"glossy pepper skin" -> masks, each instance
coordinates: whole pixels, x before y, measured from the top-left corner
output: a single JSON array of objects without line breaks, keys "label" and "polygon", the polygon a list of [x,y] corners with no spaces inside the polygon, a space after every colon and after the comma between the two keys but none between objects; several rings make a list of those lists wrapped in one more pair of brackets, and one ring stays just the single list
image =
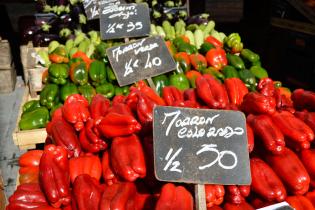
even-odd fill
[{"label": "glossy pepper skin", "polygon": [[89,84],[84,84],[86,85],[79,86],[78,89],[79,93],[87,99],[89,103],[91,102],[92,98],[96,95],[96,91],[93,86],[92,86]]},{"label": "glossy pepper skin", "polygon": [[169,86],[164,88],[163,88],[162,92],[162,96],[164,100],[165,101],[167,106],[171,106],[177,101],[184,101],[183,93],[180,90],[173,86]]},{"label": "glossy pepper skin", "polygon": [[275,92],[275,88],[273,80],[269,78],[262,78],[264,79],[260,79],[259,82],[257,86],[257,90],[262,94],[266,96],[274,96]]},{"label": "glossy pepper skin", "polygon": [[78,61],[73,63],[70,65],[70,77],[72,82],[77,85],[82,85],[87,84],[88,80],[88,72],[86,68],[86,63],[85,63],[82,61]]},{"label": "glossy pepper skin", "polygon": [[19,167],[20,165],[19,172],[19,182],[20,184],[27,183],[38,183],[39,170],[39,166],[41,155],[42,157],[43,151],[41,150],[32,150],[30,151],[29,151],[20,156],[19,161]]},{"label": "glossy pepper skin", "polygon": [[99,182],[94,178],[87,174],[82,174],[78,176],[77,176],[73,184],[73,190],[74,198],[76,205],[79,210],[96,210],[100,209],[99,206],[102,194],[102,190],[100,186],[99,187]]},{"label": "glossy pepper skin", "polygon": [[281,131],[277,126],[277,124],[272,121],[272,118],[267,115],[250,115],[247,117],[247,121],[251,126],[253,130],[255,135],[261,140],[266,150],[274,154],[281,154],[285,147],[285,144],[284,137]]},{"label": "glossy pepper skin", "polygon": [[202,76],[202,75],[199,71],[193,70],[189,70],[191,71],[187,71],[185,75],[189,81],[190,82],[190,86],[193,88],[197,88],[196,87],[195,81],[197,77]]},{"label": "glossy pepper skin", "polygon": [[310,191],[311,192],[307,192],[305,195],[306,198],[310,201],[312,201],[310,202],[314,205],[312,206],[315,206],[315,191]]},{"label": "glossy pepper skin", "polygon": [[175,62],[176,61],[177,61],[179,65],[180,68],[185,72],[190,70],[191,68],[191,61],[189,57],[189,54],[186,52],[179,52],[174,55]]},{"label": "glossy pepper skin", "polygon": [[215,68],[210,66],[210,67],[207,68],[201,71],[202,74],[207,74],[211,75],[220,81],[223,82],[226,77],[225,76],[220,70],[215,69]]},{"label": "glossy pepper skin", "polygon": [[59,208],[55,208],[49,205],[46,199],[44,194],[41,190],[40,185],[37,183],[29,183],[27,184],[22,184],[18,185],[16,190],[12,196],[10,196],[8,200],[9,202],[8,207],[7,205],[6,210],[19,210],[23,209],[28,210],[26,209],[39,210],[60,210]]},{"label": "glossy pepper skin", "polygon": [[309,142],[314,140],[314,133],[310,127],[301,120],[296,117],[291,113],[287,111],[282,111],[280,112],[276,112],[272,115],[272,119],[273,121],[279,128],[284,135],[284,136],[289,138],[293,141],[300,142]]},{"label": "glossy pepper skin", "polygon": [[271,114],[275,112],[275,108],[276,104],[275,103],[275,99],[272,97],[268,97],[256,92],[250,92],[244,96],[243,101],[243,102],[240,107],[242,111],[243,111],[247,114]]},{"label": "glossy pepper skin", "polygon": [[43,154],[40,161],[39,168],[40,171],[39,176],[40,183],[43,190],[49,202],[53,207],[58,208],[63,205],[64,206],[69,205],[71,200],[70,189],[69,166],[68,157],[67,151],[63,148],[59,146],[51,145],[46,145]]},{"label": "glossy pepper skin", "polygon": [[146,175],[146,167],[144,154],[142,146],[140,141],[138,137],[134,134],[129,136],[123,137],[118,137],[114,138],[110,150],[110,159],[111,165],[116,174],[117,174],[124,179],[128,181],[134,181],[138,178],[144,178]]},{"label": "glossy pepper skin", "polygon": [[102,94],[103,95],[107,98],[109,99],[113,97],[114,97],[115,93],[115,87],[112,85],[114,84],[108,83],[104,84],[103,84],[96,87],[96,91],[98,94]]},{"label": "glossy pepper skin", "polygon": [[50,81],[56,84],[57,84],[61,85],[66,84],[68,76],[69,76],[69,66],[66,64],[61,64],[53,63],[49,66],[48,70],[49,76]]},{"label": "glossy pepper skin", "polygon": [[307,197],[300,195],[296,195],[298,196],[288,196],[286,200],[290,205],[291,206],[296,210],[309,210],[314,209],[314,207],[311,202]]},{"label": "glossy pepper skin", "polygon": [[245,69],[245,65],[243,61],[239,56],[232,54],[228,53],[226,56],[229,64],[230,65],[237,69],[238,70],[243,70]]},{"label": "glossy pepper skin", "polygon": [[243,43],[241,42],[241,38],[239,34],[237,33],[231,33],[230,35],[224,38],[224,46],[230,51],[232,52],[230,53],[237,53],[242,51],[243,47]]},{"label": "glossy pepper skin", "polygon": [[130,91],[131,91],[136,88],[137,89],[148,97],[157,104],[162,106],[166,104],[165,103],[163,99],[151,88],[142,80],[137,82],[135,87],[130,87]]},{"label": "glossy pepper skin", "polygon": [[59,90],[58,85],[54,84],[46,84],[44,88],[42,90],[40,94],[40,101],[41,105],[45,106],[49,109],[51,109],[57,102],[58,104],[59,98]]},{"label": "glossy pepper skin", "polygon": [[281,155],[274,155],[266,154],[265,158],[268,164],[272,167],[275,172],[283,182],[290,193],[297,195],[302,195],[308,191],[310,182],[310,177],[302,163],[295,153],[286,147]]},{"label": "glossy pepper skin", "polygon": [[69,161],[69,165],[70,179],[72,183],[74,183],[76,178],[80,175],[83,174],[87,174],[91,177],[95,178],[98,182],[99,181],[102,173],[102,169],[101,162],[99,157],[90,153],[86,153],[85,155],[79,157],[71,158]]},{"label": "glossy pepper skin", "polygon": [[201,54],[197,53],[195,54],[190,54],[189,57],[191,63],[194,69],[200,71],[206,68],[207,66],[207,62],[206,58]]},{"label": "glossy pepper skin", "polygon": [[100,84],[101,82],[105,82],[106,80],[107,75],[106,74],[106,70],[105,63],[101,61],[95,60],[90,64],[89,71],[89,75],[90,79],[95,83],[93,84]]},{"label": "glossy pepper skin", "polygon": [[246,128],[248,143],[248,150],[250,154],[253,151],[254,147],[254,133],[252,127],[248,124],[250,123],[246,122]]},{"label": "glossy pepper skin", "polygon": [[47,108],[45,107],[38,107],[31,111],[27,112],[22,115],[20,120],[19,123],[19,128],[22,130],[27,130],[40,128],[44,128],[48,122],[49,120],[49,112]]},{"label": "glossy pepper skin", "polygon": [[67,59],[67,54],[64,47],[58,46],[60,47],[58,47],[50,54],[49,55],[49,60],[53,63],[68,63],[69,61],[68,57]]},{"label": "glossy pepper skin", "polygon": [[76,133],[72,126],[62,118],[56,118],[49,122],[46,128],[47,134],[52,138],[56,145],[60,146],[67,150],[68,156],[71,157],[77,157],[80,155],[81,151],[81,147]]},{"label": "glossy pepper skin", "polygon": [[260,56],[249,49],[242,49],[240,55],[243,59],[249,62],[254,63],[258,62],[260,60]]},{"label": "glossy pepper skin", "polygon": [[315,187],[315,161],[314,163],[315,157],[315,150],[313,149],[305,149],[307,150],[302,150],[299,155],[300,159],[308,173],[310,177],[310,183],[312,187]]},{"label": "glossy pepper skin", "polygon": [[313,131],[314,133],[315,129],[315,112],[309,112],[305,110],[303,111],[296,111],[294,114],[295,116],[305,122]]},{"label": "glossy pepper skin", "polygon": [[283,201],[286,197],[287,195],[286,190],[282,182],[278,176],[269,165],[268,165],[262,160],[258,158],[251,158],[250,160],[251,178],[252,176],[251,190],[257,194],[262,198],[267,201],[274,201],[279,202]]},{"label": "glossy pepper skin", "polygon": [[309,111],[315,111],[315,94],[314,92],[302,89],[298,89],[294,90],[291,96],[294,106],[297,110],[301,110],[306,109]]},{"label": "glossy pepper skin", "polygon": [[95,120],[100,119],[100,118],[105,116],[110,106],[110,101],[102,95],[100,94],[96,94],[92,99],[91,103],[89,107],[90,113],[91,113],[91,117]]},{"label": "glossy pepper skin", "polygon": [[228,185],[230,186],[226,186],[226,201],[233,204],[240,204],[245,201],[245,199],[250,193],[250,186],[245,186]]},{"label": "glossy pepper skin", "polygon": [[163,74],[161,75],[159,75],[152,78],[153,81],[155,86],[155,90],[160,96],[162,95],[162,91],[164,87],[169,86],[169,80],[167,76]]},{"label": "glossy pepper skin", "polygon": [[85,53],[79,50],[77,52],[72,55],[72,59],[78,59],[84,61],[84,62],[86,65],[86,69],[89,69],[89,67],[92,61]]},{"label": "glossy pepper skin", "polygon": [[204,75],[202,76],[197,78],[196,81],[196,85],[197,93],[201,100],[207,104],[210,108],[224,109],[227,106],[228,102],[228,96],[226,91],[223,85],[218,81],[211,76],[209,75]]},{"label": "glossy pepper skin", "polygon": [[209,36],[207,37],[206,37],[204,41],[208,43],[210,43],[214,46],[217,47],[221,47],[222,48],[223,47],[223,43],[214,37],[213,36]]},{"label": "glossy pepper skin", "polygon": [[32,111],[41,106],[40,103],[40,101],[38,100],[31,100],[27,102],[23,105],[22,112],[23,110],[22,114]]},{"label": "glossy pepper skin", "polygon": [[206,58],[208,65],[212,66],[217,69],[220,70],[225,66],[228,64],[227,59],[225,51],[221,48],[213,48],[208,51],[206,55]]},{"label": "glossy pepper skin", "polygon": [[187,78],[184,73],[179,73],[177,74],[172,74],[169,78],[171,87],[172,86],[174,86],[180,90],[183,91],[189,88],[190,86],[189,80]]},{"label": "glossy pepper skin", "polygon": [[113,184],[118,182],[118,178],[114,171],[113,171],[110,160],[110,156],[109,151],[104,151],[102,158],[101,164],[102,166],[102,176],[105,182],[108,186],[113,185]]},{"label": "glossy pepper skin", "polygon": [[105,188],[104,192],[101,198],[100,207],[100,209],[105,210],[131,210],[135,209],[135,199],[137,191],[136,188],[135,184],[132,182],[119,182]]},{"label": "glossy pepper skin", "polygon": [[228,78],[224,80],[224,85],[228,94],[230,103],[234,104],[238,106],[242,104],[244,96],[248,93],[248,90],[244,83],[238,78]]},{"label": "glossy pepper skin", "polygon": [[215,205],[219,205],[223,202],[224,198],[225,192],[224,186],[220,185],[213,185],[207,184],[206,186],[205,184],[205,189],[206,203],[207,207],[211,207]]},{"label": "glossy pepper skin", "polygon": [[84,126],[84,122],[86,122],[90,117],[90,113],[88,107],[88,101],[82,96],[77,94],[75,95],[76,96],[72,95],[74,97],[68,97],[64,104],[62,108],[63,118],[72,124],[74,124],[76,131],[80,131]]},{"label": "glossy pepper skin", "polygon": [[175,186],[175,185],[171,183],[167,183],[162,187],[159,199],[158,200],[155,207],[155,210],[170,210],[174,209],[189,210],[193,210],[193,198],[189,191],[187,190],[182,186]]},{"label": "glossy pepper skin", "polygon": [[76,85],[72,83],[68,83],[64,85],[60,88],[60,97],[62,101],[64,101],[68,98],[67,97],[73,94],[77,94],[79,93],[78,89]]},{"label": "glossy pepper skin", "polygon": [[227,210],[255,210],[252,206],[245,201],[245,202],[240,203],[242,204],[237,204],[225,203],[224,208],[222,209]]}]

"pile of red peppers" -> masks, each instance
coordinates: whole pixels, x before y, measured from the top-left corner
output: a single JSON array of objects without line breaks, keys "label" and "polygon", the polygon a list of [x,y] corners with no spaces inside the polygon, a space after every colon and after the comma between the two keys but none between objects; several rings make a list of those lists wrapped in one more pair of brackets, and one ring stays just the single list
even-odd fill
[{"label": "pile of red peppers", "polygon": [[69,96],[62,107],[56,110],[46,129],[48,135],[44,150],[29,151],[20,157],[20,184],[15,192],[9,199],[7,210],[21,210],[25,209],[44,210],[115,210],[190,210],[194,209],[193,186],[188,184],[178,184],[161,182],[155,179],[153,164],[153,146],[152,131],[153,109],[156,105],[209,109],[239,110],[246,114],[247,122],[248,150],[250,154],[250,165],[252,180],[251,186],[241,186],[205,185],[207,210],[250,210],[286,201],[297,210],[310,210],[315,208],[315,151],[312,147],[315,129],[315,92],[298,89],[291,94],[287,89],[279,87],[269,78],[260,79],[255,92],[250,92],[240,78],[228,78],[222,83],[210,75],[199,75],[195,81],[195,88],[182,91],[173,86],[163,87],[161,97],[141,80],[130,88],[130,92],[128,96],[118,95],[111,101],[98,94],[94,96],[90,104],[83,96],[76,94]]}]

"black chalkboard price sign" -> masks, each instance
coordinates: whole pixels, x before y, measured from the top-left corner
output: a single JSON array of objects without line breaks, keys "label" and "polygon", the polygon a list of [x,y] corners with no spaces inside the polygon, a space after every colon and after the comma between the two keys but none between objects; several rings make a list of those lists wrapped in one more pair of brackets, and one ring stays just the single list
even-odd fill
[{"label": "black chalkboard price sign", "polygon": [[99,11],[98,0],[84,0],[83,3],[84,9],[88,20],[97,19],[99,18]]},{"label": "black chalkboard price sign", "polygon": [[165,73],[173,70],[176,68],[176,64],[174,60],[170,54],[164,41],[161,37],[157,36],[142,39],[132,42],[118,46],[108,48],[106,52],[111,65],[117,78],[118,84],[121,86],[129,85],[140,80],[145,79]]},{"label": "black chalkboard price sign", "polygon": [[149,35],[150,31],[150,22],[149,9],[147,3],[142,3],[140,4],[116,4],[109,7],[108,6],[104,6],[100,4],[100,27],[101,37],[103,40],[112,39],[132,37],[140,37]]},{"label": "black chalkboard price sign", "polygon": [[205,184],[226,184],[249,185],[251,182],[249,158],[247,147],[246,122],[244,114],[238,111],[215,110],[183,108],[175,107],[157,106],[154,110],[153,137],[154,141],[154,160],[155,174],[158,180],[165,181]]}]

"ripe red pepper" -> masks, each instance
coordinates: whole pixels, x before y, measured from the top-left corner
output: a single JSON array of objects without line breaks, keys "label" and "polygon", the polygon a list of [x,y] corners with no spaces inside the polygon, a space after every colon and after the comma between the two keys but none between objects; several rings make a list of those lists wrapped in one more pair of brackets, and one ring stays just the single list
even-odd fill
[{"label": "ripe red pepper", "polygon": [[[96,127],[100,132],[103,135],[107,138],[112,138],[120,136],[124,136],[132,134],[137,132],[141,130],[141,124],[130,114],[131,112],[127,105],[123,104],[114,105],[116,106],[111,107],[110,111],[107,114],[100,122]],[[119,105],[119,113],[115,110]]]},{"label": "ripe red pepper", "polygon": [[104,151],[101,164],[102,166],[102,176],[104,180],[107,185],[113,185],[113,184],[118,182],[118,180],[117,176],[114,172],[111,165],[110,160],[110,155],[108,151]]},{"label": "ripe red pepper", "polygon": [[272,116],[273,121],[279,128],[284,135],[286,137],[292,140],[297,142],[312,141],[314,140],[314,133],[310,127],[301,120],[296,117],[291,113],[287,111],[283,111],[279,112],[275,112]]},{"label": "ripe red pepper", "polygon": [[276,101],[276,106],[277,110],[285,110],[294,113],[293,103],[290,96],[282,91],[283,87],[278,87],[280,88],[276,88],[275,91],[274,97]]},{"label": "ripe red pepper", "polygon": [[19,182],[20,184],[27,183],[38,183],[39,169],[39,165],[40,159],[43,153],[43,150],[33,150],[29,151],[20,156],[19,161],[19,167],[20,165],[19,172]]},{"label": "ripe red pepper", "polygon": [[246,126],[247,135],[248,143],[248,150],[250,154],[253,151],[254,147],[254,134],[253,130],[247,121]]},{"label": "ripe red pepper", "polygon": [[315,111],[315,92],[309,91],[302,89],[298,89],[294,90],[291,96],[294,106],[297,110],[301,110],[306,109],[309,111]]},{"label": "ripe red pepper", "polygon": [[294,114],[295,116],[305,122],[313,131],[314,133],[315,131],[315,112],[309,112],[305,110],[303,111],[296,111]]},{"label": "ripe red pepper", "polygon": [[250,186],[245,186],[228,185],[230,186],[226,186],[226,201],[233,204],[240,204],[245,201],[245,199],[250,193]]},{"label": "ripe red pepper", "polygon": [[240,107],[242,111],[246,113],[247,114],[271,114],[275,112],[275,109],[276,105],[275,100],[273,97],[265,96],[257,92],[251,92],[247,94],[246,94],[243,99],[243,102]]},{"label": "ripe red pepper", "polygon": [[307,197],[299,195],[295,196],[288,196],[286,200],[290,205],[291,206],[296,210],[309,210],[314,209],[314,207],[311,202],[311,201],[307,199]]},{"label": "ripe red pepper", "polygon": [[179,52],[174,55],[175,62],[176,61],[177,61],[179,65],[184,72],[189,71],[191,68],[191,62],[189,56],[187,52]]},{"label": "ripe red pepper", "polygon": [[102,167],[101,162],[98,156],[88,153],[83,156],[82,156],[75,158],[71,158],[69,161],[69,169],[71,182],[73,183],[78,176],[82,174],[87,174],[92,177],[99,181],[102,173]]},{"label": "ripe red pepper", "polygon": [[285,144],[284,137],[281,131],[272,120],[268,115],[250,115],[247,117],[247,121],[251,126],[253,130],[255,135],[261,140],[265,148],[265,149],[274,154],[281,154],[285,146]]},{"label": "ripe red pepper", "polygon": [[307,192],[305,196],[306,196],[306,199],[307,197],[309,201],[312,201],[310,202],[314,205],[312,206],[315,206],[315,191],[309,191],[311,192]]},{"label": "ripe red pepper", "polygon": [[207,66],[207,62],[206,58],[201,54],[198,53],[194,54],[190,54],[189,57],[191,63],[195,70],[201,71],[202,70],[206,68]]},{"label": "ripe red pepper", "polygon": [[206,203],[207,207],[211,207],[216,205],[220,205],[223,201],[224,200],[225,190],[223,185],[213,185],[207,184],[205,185],[205,189]]},{"label": "ripe red pepper", "polygon": [[275,90],[274,81],[270,78],[262,78],[264,79],[260,79],[257,86],[257,90],[262,94],[266,96],[274,96],[275,92]]},{"label": "ripe red pepper", "polygon": [[197,93],[201,100],[205,102],[210,108],[223,109],[228,105],[228,98],[227,93],[224,87],[221,83],[211,76],[209,75],[204,75],[196,79],[196,83]]},{"label": "ripe red pepper", "polygon": [[195,82],[197,77],[201,76],[203,75],[199,72],[195,70],[189,70],[191,71],[187,71],[185,74],[185,75],[189,81],[192,88],[196,88],[196,86]]},{"label": "ripe red pepper", "polygon": [[220,70],[225,66],[227,65],[227,62],[226,53],[223,48],[218,47],[217,48],[213,48],[208,51],[206,55],[206,59],[209,65],[212,66],[217,69]]},{"label": "ripe red pepper", "polygon": [[24,184],[20,184],[17,188],[13,195],[12,194],[9,198],[9,203],[7,207],[6,206],[6,210],[22,210],[26,209],[39,210],[61,210],[58,208],[56,208],[49,206],[44,194],[41,190],[40,185],[37,183],[26,183]]},{"label": "ripe red pepper", "polygon": [[302,150],[300,153],[300,159],[302,162],[308,173],[310,177],[311,181],[310,183],[312,187],[315,187],[315,150],[313,149],[305,149],[307,150]]},{"label": "ripe red pepper", "polygon": [[77,157],[81,154],[81,149],[77,135],[75,131],[71,125],[63,119],[61,118],[55,118],[55,119],[48,123],[46,128],[47,132],[48,135],[52,138],[56,145],[61,146],[67,150],[69,158],[70,157]]},{"label": "ripe red pepper", "polygon": [[100,209],[103,210],[134,210],[135,208],[135,198],[137,193],[135,184],[132,182],[119,182],[107,187],[106,187],[103,193],[100,204]]},{"label": "ripe red pepper", "polygon": [[110,106],[110,101],[102,95],[100,94],[96,94],[93,98],[89,107],[90,113],[91,113],[91,117],[96,120],[100,118],[105,116]]},{"label": "ripe red pepper", "polygon": [[209,43],[216,47],[221,48],[223,48],[223,43],[214,37],[213,36],[209,36],[205,38],[205,42]]},{"label": "ripe red pepper", "polygon": [[267,162],[273,169],[283,182],[287,188],[290,193],[297,195],[302,195],[308,191],[310,182],[310,177],[302,163],[295,153],[286,147],[281,155],[274,155],[266,154],[265,157]]},{"label": "ripe red pepper", "polygon": [[246,202],[242,202],[241,204],[237,204],[225,203],[224,208],[224,210],[255,210],[251,205]]},{"label": "ripe red pepper", "polygon": [[167,106],[171,106],[177,101],[183,102],[184,101],[184,97],[182,92],[180,90],[173,86],[166,86],[168,87],[164,87],[162,91],[162,96],[164,100],[165,101]]},{"label": "ripe red pepper", "polygon": [[158,200],[156,205],[155,210],[169,210],[173,209],[188,210],[193,210],[193,198],[189,191],[188,191],[182,186],[175,186],[175,185],[171,183],[167,183],[162,187],[159,199]]},{"label": "ripe red pepper", "polygon": [[220,207],[218,206],[215,206],[211,207],[207,207],[207,210],[224,210]]},{"label": "ripe red pepper", "polygon": [[252,176],[251,190],[262,198],[267,201],[275,201],[279,202],[283,201],[286,197],[286,190],[281,180],[280,179],[270,166],[268,165],[262,160],[258,158],[250,158],[251,178]]},{"label": "ripe red pepper", "polygon": [[99,210],[99,206],[102,194],[102,189],[99,184],[99,183],[96,179],[92,177],[87,174],[82,174],[78,176],[77,176],[73,184],[73,187],[74,201],[76,204],[77,209],[82,210]]},{"label": "ripe red pepper", "polygon": [[227,93],[228,94],[230,103],[234,104],[238,106],[242,104],[244,96],[248,93],[248,90],[243,81],[238,78],[228,78],[224,80],[224,83]]},{"label": "ripe red pepper", "polygon": [[275,202],[267,201],[264,200],[260,198],[255,196],[251,196],[250,203],[255,209],[261,208],[275,204]]},{"label": "ripe red pepper", "polygon": [[86,122],[90,117],[90,113],[88,109],[88,106],[85,106],[84,103],[77,101],[78,102],[66,103],[64,104],[62,108],[63,117],[69,122],[73,124],[76,130],[79,131],[84,127],[84,122]]},{"label": "ripe red pepper", "polygon": [[114,138],[111,146],[110,153],[110,159],[111,165],[113,169],[119,176],[128,181],[134,181],[138,178],[144,178],[146,175],[146,167],[143,149],[141,143],[139,139],[136,135],[133,134],[125,137],[118,137]]},{"label": "ripe red pepper", "polygon": [[49,202],[53,207],[58,208],[63,205],[64,206],[69,205],[71,201],[70,188],[69,168],[69,164],[67,150],[62,147],[53,145],[46,145],[42,156],[40,161],[39,168],[40,171],[39,176],[39,180],[42,188]]},{"label": "ripe red pepper", "polygon": [[86,123],[85,127],[80,131],[79,140],[83,150],[87,152],[96,153],[107,148],[107,146],[106,142],[102,139],[101,139],[99,131],[96,128],[96,123],[94,119],[89,119]]},{"label": "ripe red pepper", "polygon": [[162,106],[166,104],[165,103],[163,99],[151,88],[142,80],[136,83],[136,87],[130,87],[130,91],[131,91],[136,88],[137,89],[139,90],[153,101],[157,104]]}]

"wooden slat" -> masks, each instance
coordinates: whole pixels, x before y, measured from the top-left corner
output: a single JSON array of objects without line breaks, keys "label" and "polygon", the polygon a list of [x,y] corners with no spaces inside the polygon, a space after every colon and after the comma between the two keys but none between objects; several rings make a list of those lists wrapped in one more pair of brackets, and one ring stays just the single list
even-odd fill
[{"label": "wooden slat", "polygon": [[205,185],[198,184],[196,185],[195,186],[195,200],[196,210],[205,210],[207,209],[206,205],[205,190]]},{"label": "wooden slat", "polygon": [[313,24],[306,23],[297,21],[290,20],[278,18],[271,18],[271,23],[272,25],[277,27],[286,29],[291,30],[308,34],[313,35],[315,35],[315,25]]},{"label": "wooden slat", "polygon": [[291,5],[301,13],[312,22],[315,24],[315,11],[307,5],[301,0],[287,0]]}]

